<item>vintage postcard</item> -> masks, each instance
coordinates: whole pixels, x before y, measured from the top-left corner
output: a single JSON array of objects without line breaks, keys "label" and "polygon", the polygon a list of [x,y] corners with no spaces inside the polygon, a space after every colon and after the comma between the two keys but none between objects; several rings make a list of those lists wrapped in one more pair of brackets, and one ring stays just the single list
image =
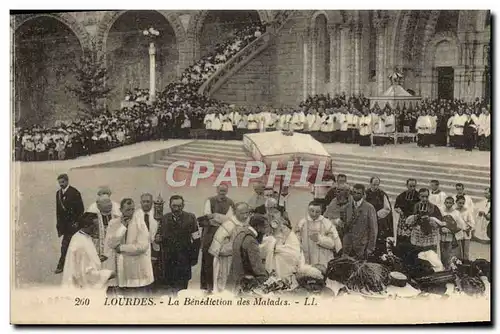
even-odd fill
[{"label": "vintage postcard", "polygon": [[491,163],[491,19],[489,10],[165,10],[10,12],[11,42],[12,167],[11,180],[11,324],[408,324],[470,322],[491,323]]}]

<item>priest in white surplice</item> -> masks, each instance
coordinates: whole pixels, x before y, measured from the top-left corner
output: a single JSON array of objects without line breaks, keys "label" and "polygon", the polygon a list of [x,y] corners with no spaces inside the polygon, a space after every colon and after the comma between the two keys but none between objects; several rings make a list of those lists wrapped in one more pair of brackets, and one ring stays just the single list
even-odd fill
[{"label": "priest in white surplice", "polygon": [[117,282],[122,293],[129,294],[148,293],[154,280],[150,249],[150,237],[149,232],[143,217],[135,214],[135,205],[132,199],[126,198],[121,201],[120,205],[122,217],[112,220],[109,225],[106,237],[106,244],[109,248],[108,255],[108,260],[114,260],[116,264]]},{"label": "priest in white surplice", "polygon": [[328,262],[334,258],[334,253],[338,253],[342,247],[342,244],[335,226],[330,220],[321,215],[322,210],[321,203],[312,201],[308,207],[308,215],[299,222],[295,231],[301,243],[301,248],[303,252],[306,264],[314,265],[319,264],[327,266]]},{"label": "priest in white surplice", "polygon": [[306,117],[304,111],[302,110],[298,111],[295,111],[293,114],[291,122],[293,127],[294,132],[295,131],[299,131],[299,132],[304,130],[304,126],[306,121]]},{"label": "priest in white surplice", "polygon": [[429,139],[432,129],[431,130],[432,125],[430,117],[429,117],[425,111],[424,112],[423,110],[418,118],[415,126],[417,131],[417,145],[420,147],[430,146]]},{"label": "priest in white surplice", "polygon": [[461,108],[457,111],[459,112],[454,116],[452,124],[453,133],[455,145],[456,148],[463,148],[464,144],[464,130],[465,124],[468,119],[468,116],[464,114],[462,109]]},{"label": "priest in white surplice", "polygon": [[105,289],[107,281],[112,277],[113,273],[111,270],[103,269],[101,263],[100,259],[92,239],[94,237],[98,237],[99,233],[99,224],[97,214],[86,212],[78,219],[79,231],[72,236],[68,249],[66,257],[62,280],[62,285],[64,288],[79,289]]}]

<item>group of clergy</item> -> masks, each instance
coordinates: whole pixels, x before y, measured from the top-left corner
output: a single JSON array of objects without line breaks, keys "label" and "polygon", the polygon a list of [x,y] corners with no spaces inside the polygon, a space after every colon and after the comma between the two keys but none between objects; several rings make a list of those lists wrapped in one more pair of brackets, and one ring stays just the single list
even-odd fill
[{"label": "group of clergy", "polygon": [[394,133],[396,124],[394,115],[390,109],[369,111],[365,106],[361,112],[354,108],[345,107],[322,109],[309,109],[305,106],[301,109],[297,110],[290,108],[283,109],[259,108],[252,110],[245,110],[241,108],[209,108],[204,117],[203,123],[211,139],[240,139],[244,133],[271,131],[291,131],[308,133],[320,141],[327,143],[335,142],[356,143],[363,145],[370,145],[370,137],[371,133],[380,134]]},{"label": "group of clergy", "polygon": [[417,144],[421,147],[430,147],[431,145],[440,146],[449,146],[470,151],[476,147],[482,151],[490,150],[491,140],[491,122],[490,113],[487,107],[482,107],[481,110],[477,109],[474,113],[471,108],[464,108],[460,107],[455,113],[448,116],[442,111],[438,116],[432,109],[429,111],[420,111],[415,127],[417,131]]},{"label": "group of clergy", "polygon": [[490,224],[491,216],[490,202],[491,196],[490,188],[485,189],[484,200],[474,203],[470,196],[466,194],[463,183],[456,183],[456,195],[447,195],[440,188],[439,180],[431,180],[429,188],[421,188],[417,191],[417,179],[408,179],[406,183],[407,189],[397,197],[394,207],[399,216],[396,235],[398,248],[402,257],[411,253],[431,250],[436,253],[445,268],[450,268],[450,261],[453,256],[463,260],[470,260],[469,248],[471,239],[480,242],[489,243],[491,228]]}]

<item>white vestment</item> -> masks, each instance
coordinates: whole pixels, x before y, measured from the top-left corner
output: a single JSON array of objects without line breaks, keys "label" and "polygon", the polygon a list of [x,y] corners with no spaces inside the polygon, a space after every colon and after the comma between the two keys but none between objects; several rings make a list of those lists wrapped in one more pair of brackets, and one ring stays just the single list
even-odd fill
[{"label": "white vestment", "polygon": [[[298,237],[301,243],[301,248],[303,252],[306,264],[314,265],[321,264],[327,266],[328,262],[334,258],[334,251],[338,251],[342,248],[342,244],[335,226],[330,220],[321,215],[315,220],[313,220],[308,216],[299,222],[296,231]],[[314,234],[318,234],[318,241],[313,241],[310,237]]]},{"label": "white vestment", "polygon": [[227,220],[217,229],[208,252],[214,257],[213,269],[214,281],[214,292],[220,292],[225,290],[227,279],[230,273],[232,258],[232,249],[234,234],[238,227],[244,227],[243,223],[237,220],[238,219],[234,216]]},{"label": "white vestment", "polygon": [[297,272],[298,268],[304,263],[304,259],[301,253],[300,243],[299,240],[294,232],[292,230],[286,237],[272,236],[266,237],[261,250],[263,257],[265,257],[265,265],[266,271],[270,272],[274,271],[277,277],[283,279],[288,278]]},{"label": "white vestment", "polygon": [[479,117],[478,130],[478,134],[479,136],[483,135],[487,137],[490,136],[491,132],[491,126],[490,119],[490,115],[481,114]]},{"label": "white vestment", "polygon": [[366,136],[371,134],[372,132],[371,119],[371,115],[366,115],[359,118],[359,126],[360,136]]},{"label": "white vestment", "polygon": [[491,203],[486,199],[485,199],[476,204],[475,208],[474,213],[475,220],[474,237],[482,241],[488,241],[490,240],[487,234],[487,227],[490,222],[486,218],[484,215],[480,215],[479,213],[482,212],[487,215],[489,211]]},{"label": "white vestment", "polygon": [[[104,224],[103,220],[103,216],[97,206],[97,202],[93,202],[89,207],[86,212],[90,212],[98,214],[99,230],[99,239],[93,239],[97,249],[99,255],[105,255],[105,243],[106,231],[107,227]],[[122,216],[118,203],[112,201],[111,219],[117,218]],[[108,223],[109,226],[110,219]]]},{"label": "white vestment", "polygon": [[463,115],[456,115],[453,119],[452,126],[454,135],[463,135],[464,128],[465,122],[466,122],[468,118],[467,115]]},{"label": "white vestment", "polygon": [[[106,242],[108,257],[108,261],[115,261],[118,286],[123,287],[143,287],[153,283],[154,279],[151,258],[150,240],[150,235],[143,218],[141,215],[134,214],[127,227],[121,224],[121,218],[113,219],[109,224],[106,236]],[[115,251],[116,247],[120,247],[120,254]]]},{"label": "white vestment", "polygon": [[87,289],[102,289],[106,288],[106,283],[112,274],[112,270],[103,269],[93,241],[91,237],[83,232],[79,231],[71,239],[66,256],[62,280],[62,286],[66,288]]}]

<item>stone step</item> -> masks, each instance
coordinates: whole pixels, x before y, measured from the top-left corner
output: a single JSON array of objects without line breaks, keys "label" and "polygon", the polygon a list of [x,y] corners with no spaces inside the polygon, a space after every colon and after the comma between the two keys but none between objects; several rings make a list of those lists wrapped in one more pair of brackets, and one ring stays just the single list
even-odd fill
[{"label": "stone step", "polygon": [[485,178],[480,179],[472,177],[457,175],[454,176],[449,174],[435,174],[413,170],[396,170],[398,169],[391,170],[369,169],[348,168],[350,166],[342,166],[334,168],[335,173],[341,173],[352,176],[355,175],[363,177],[369,180],[371,177],[376,176],[383,180],[389,181],[402,180],[404,184],[408,178],[415,178],[420,186],[429,186],[430,180],[435,179],[439,180],[441,186],[447,186],[455,188],[455,184],[459,182],[463,183],[466,189],[473,188],[483,189],[489,185],[489,179]]},{"label": "stone step", "polygon": [[[479,169],[468,167],[439,163],[440,164],[400,159],[390,159],[377,160],[380,158],[372,157],[363,159],[359,156],[332,153],[334,167],[341,167],[345,166],[354,167],[362,166],[363,168],[384,169],[394,168],[400,170],[402,166],[409,170],[411,169],[435,174],[435,178],[439,179],[446,175],[460,175],[464,178],[471,178],[476,177],[489,181],[490,177],[490,171],[488,168],[484,169]],[[251,157],[236,143],[226,145],[222,145],[222,147],[210,146],[203,142],[195,142],[180,149],[183,154],[189,152],[195,155],[204,156],[225,157],[228,159],[234,159],[251,160]]]},{"label": "stone step", "polygon": [[[369,156],[365,157],[374,163],[378,162],[385,163],[396,163],[402,165],[414,165],[421,166],[432,165],[439,166],[445,168],[455,169],[474,170],[490,172],[490,166],[485,166],[473,165],[465,163],[464,164],[441,162],[433,162],[421,160],[417,160],[382,156],[379,157],[375,156]],[[333,156],[344,159],[358,159],[363,158],[359,155],[338,153],[334,151],[330,150],[328,152]]]},{"label": "stone step", "polygon": [[[361,157],[351,157],[347,158],[344,156],[338,156],[333,153],[332,158],[334,167],[337,166],[359,166],[364,168],[385,169],[394,169],[417,170],[423,172],[438,174],[457,175],[460,175],[490,179],[490,170],[479,170],[471,168],[464,168],[450,167],[435,163],[417,164],[386,160],[388,161],[380,161],[374,160],[370,157],[363,158]],[[439,175],[435,176],[439,180]]]},{"label": "stone step", "polygon": [[[188,148],[182,149],[173,154],[185,155],[189,155],[193,157],[206,157],[210,158],[211,157],[222,158],[226,160],[254,160],[243,152],[235,152],[223,150],[207,150],[199,149]],[[168,153],[164,155],[164,159],[173,155]]]},{"label": "stone step", "polygon": [[222,141],[224,142],[217,140],[197,140],[193,142],[192,142],[185,146],[198,147],[215,147],[234,148],[238,148],[243,149],[243,143],[244,142],[235,140],[233,141]]},{"label": "stone step", "polygon": [[[385,164],[412,165],[421,166],[436,166],[444,168],[470,171],[473,170],[477,171],[490,172],[491,168],[488,166],[471,165],[466,163],[462,164],[443,162],[433,162],[418,160],[393,157],[379,156],[381,157],[373,156],[369,156],[364,158],[375,164],[378,162]],[[207,148],[214,147],[218,150],[222,149],[233,150],[237,150],[239,149],[243,152],[245,152],[242,141],[226,141],[222,143],[220,141],[202,140],[198,140],[183,147],[190,147]],[[364,157],[359,155],[342,153],[338,153],[331,149],[327,150],[333,157],[344,160],[359,160]]]}]

